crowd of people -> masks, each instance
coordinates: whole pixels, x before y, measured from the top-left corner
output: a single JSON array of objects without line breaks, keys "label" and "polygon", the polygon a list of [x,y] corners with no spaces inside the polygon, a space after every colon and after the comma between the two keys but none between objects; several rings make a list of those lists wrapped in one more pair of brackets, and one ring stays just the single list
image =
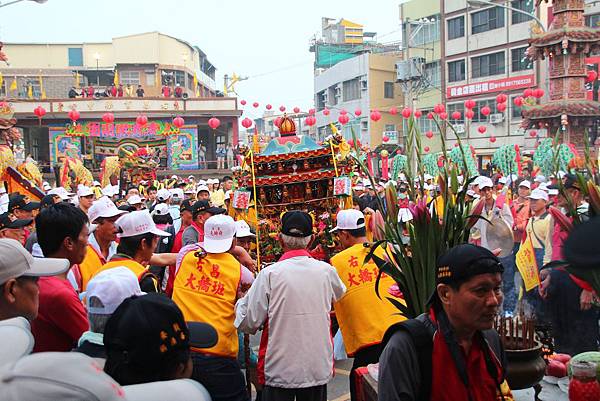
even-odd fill
[{"label": "crowd of people", "polygon": [[[327,400],[327,384],[334,375],[334,348],[332,337],[339,326],[345,353],[354,360],[349,380],[351,400],[358,400],[356,369],[379,362],[379,398],[383,400],[452,399],[491,400],[511,394],[505,382],[506,362],[498,335],[492,328],[496,314],[526,314],[552,327],[557,351],[571,354],[598,349],[598,296],[584,283],[560,269],[543,271],[539,288],[526,292],[515,262],[515,254],[524,236],[531,239],[539,266],[562,257],[562,244],[568,236],[548,211],[549,205],[567,207],[556,186],[560,179],[582,217],[587,215],[587,205],[576,177],[562,172],[555,177],[480,176],[468,183],[468,197],[472,203],[483,202],[482,218],[472,230],[470,243],[452,248],[437,261],[437,286],[429,301],[430,313],[407,321],[390,301],[375,292],[376,281],[397,302],[403,301],[390,276],[379,277],[376,263],[364,259],[372,251],[366,221],[369,214],[386,211],[385,186],[394,185],[398,188],[399,224],[407,224],[412,217],[408,208],[408,181],[380,183],[373,188],[370,180],[358,181],[353,187],[353,208],[336,212],[333,232],[339,249],[328,261],[313,258],[314,222],[310,214],[302,210],[288,210],[281,217],[278,239],[283,251],[277,262],[259,271],[256,263],[254,221],[247,221],[231,206],[235,182],[229,175],[220,180],[172,177],[170,190],[159,182],[142,182],[140,186],[79,186],[75,193],[44,183],[45,196],[36,203],[23,194],[0,192],[0,329],[20,327],[20,337],[31,335],[35,345],[18,352],[9,340],[1,352],[0,380],[14,399],[83,399],[64,394],[100,391],[94,380],[111,384],[112,391],[135,392],[135,386],[165,381],[206,393],[215,401],[250,400],[243,369],[255,369],[258,400]],[[489,221],[505,224],[511,235],[510,249],[495,249]],[[63,382],[42,396],[37,387],[22,384],[27,367],[34,383]],[[426,175],[423,194],[433,208],[438,190],[434,177]],[[258,355],[244,348],[243,336],[262,332]],[[66,389],[70,373],[89,386]],[[86,364],[84,355],[93,359],[96,369],[71,370]],[[384,259],[385,251],[379,248],[374,255]]]},{"label": "crowd of people", "polygon": [[[145,96],[145,91],[142,85],[138,84],[136,88],[134,84],[112,84],[102,89],[90,83],[89,85],[79,88],[72,86],[68,93],[68,98],[90,98],[113,97],[128,97],[126,98],[136,97],[140,98]],[[161,90],[161,97],[169,97],[182,98],[187,97],[186,89],[179,84],[177,84],[173,87],[168,85],[162,85]]]}]

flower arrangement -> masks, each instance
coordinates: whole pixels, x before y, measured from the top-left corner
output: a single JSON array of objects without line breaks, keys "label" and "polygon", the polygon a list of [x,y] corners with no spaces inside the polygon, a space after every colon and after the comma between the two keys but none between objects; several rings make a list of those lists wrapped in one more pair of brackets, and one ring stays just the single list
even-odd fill
[{"label": "flower arrangement", "polygon": [[[471,149],[463,145],[453,126],[447,123],[447,115],[443,105],[436,105],[432,117],[440,133],[447,126],[455,135],[459,146],[448,153],[443,139],[441,139],[442,150],[440,157],[425,155],[418,126],[413,115],[408,118],[406,180],[411,183],[418,181],[419,185],[408,185],[408,192],[410,201],[409,208],[414,218],[406,226],[398,221],[398,197],[394,186],[387,186],[385,192],[385,205],[381,202],[380,209],[385,210],[381,230],[383,238],[375,242],[367,258],[377,264],[380,273],[377,279],[376,293],[381,297],[378,286],[381,274],[387,274],[395,280],[398,288],[393,291],[403,294],[404,303],[392,297],[385,297],[398,308],[403,315],[411,318],[427,311],[427,301],[435,288],[436,258],[451,247],[468,241],[471,228],[480,217],[466,198],[467,185],[472,182],[477,171]],[[424,189],[426,167],[438,174],[437,182],[439,189],[438,201],[434,202]],[[375,187],[375,179],[363,161],[357,158],[356,163]],[[374,254],[378,248],[384,249],[384,257],[380,258]],[[403,241],[404,235],[408,235],[409,242]],[[358,155],[360,149],[355,149]]]}]

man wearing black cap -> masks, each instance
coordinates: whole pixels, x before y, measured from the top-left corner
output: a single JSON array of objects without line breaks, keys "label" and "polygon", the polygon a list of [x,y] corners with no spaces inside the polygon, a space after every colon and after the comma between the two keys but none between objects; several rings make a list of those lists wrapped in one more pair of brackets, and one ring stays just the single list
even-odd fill
[{"label": "man wearing black cap", "polygon": [[384,337],[385,348],[380,358],[379,377],[379,401],[416,400],[432,400],[441,401],[460,400],[483,401],[504,399],[500,394],[508,395],[509,391],[504,381],[505,355],[497,332],[492,329],[494,320],[503,302],[502,285],[503,267],[498,258],[487,249],[470,244],[463,244],[452,248],[437,260],[436,288],[430,299],[430,309],[428,313],[391,327]]},{"label": "man wearing black cap", "polygon": [[326,263],[313,259],[307,249],[313,239],[313,224],[311,216],[301,211],[285,212],[281,220],[282,225],[279,239],[284,253],[278,262],[260,271],[247,295],[236,303],[235,326],[247,333],[255,333],[260,327],[264,327],[260,345],[258,368],[259,383],[265,385],[262,395],[262,401],[270,401],[283,399],[326,400],[327,384],[333,375],[333,348],[330,333],[330,316],[331,306],[342,297],[346,289],[333,267]]},{"label": "man wearing black cap", "polygon": [[6,238],[13,239],[20,242],[23,245],[25,241],[25,227],[29,226],[34,220],[30,218],[26,219],[15,219],[10,217],[12,216],[8,213],[0,214],[0,238]]},{"label": "man wearing black cap", "polygon": [[12,193],[9,198],[9,213],[11,213],[18,219],[29,219],[33,218],[33,211],[40,208],[40,203],[30,201],[28,197],[19,193]]},{"label": "man wearing black cap", "polygon": [[182,233],[182,242],[183,246],[191,245],[199,242],[203,242],[204,236],[204,223],[210,216],[226,213],[225,209],[217,207],[212,207],[209,201],[205,200],[199,200],[192,205],[192,218],[191,225]]}]

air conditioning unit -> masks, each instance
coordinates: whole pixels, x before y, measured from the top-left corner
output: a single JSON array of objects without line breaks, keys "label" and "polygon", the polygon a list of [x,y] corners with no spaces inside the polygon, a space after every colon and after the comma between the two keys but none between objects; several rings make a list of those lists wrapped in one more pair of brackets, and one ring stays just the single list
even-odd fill
[{"label": "air conditioning unit", "polygon": [[360,82],[361,91],[362,90],[367,90],[368,88],[368,82],[366,77],[361,77]]},{"label": "air conditioning unit", "polygon": [[323,103],[326,104],[327,104],[328,99],[328,95],[326,90],[325,92],[323,92],[321,96],[322,98]]},{"label": "air conditioning unit", "polygon": [[502,122],[503,120],[503,114],[501,113],[493,113],[495,114],[490,114],[489,118],[489,122],[492,124],[498,124]]},{"label": "air conditioning unit", "polygon": [[456,132],[456,133],[461,134],[465,132],[465,125],[463,124],[454,124],[453,127]]}]

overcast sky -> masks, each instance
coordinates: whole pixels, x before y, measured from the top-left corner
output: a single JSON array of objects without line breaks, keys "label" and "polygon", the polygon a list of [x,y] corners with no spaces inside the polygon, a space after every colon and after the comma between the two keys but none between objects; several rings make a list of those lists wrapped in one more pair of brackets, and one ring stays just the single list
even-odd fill
[{"label": "overcast sky", "polygon": [[[311,38],[320,33],[321,17],[344,18],[363,24],[365,30],[378,32],[380,42],[392,42],[400,39],[398,0],[295,0],[50,0],[41,5],[28,1],[0,8],[0,40],[7,42],[78,42],[109,41],[114,37],[152,31],[158,31],[184,40],[201,48],[217,68],[217,86],[222,89],[224,73],[235,73],[250,78],[236,86],[239,97],[248,101],[247,109],[249,117],[258,117],[267,102],[276,107],[283,105],[290,109],[297,105],[305,109],[313,105],[313,54],[308,51]],[[253,101],[260,102],[259,110],[250,110]]]}]

